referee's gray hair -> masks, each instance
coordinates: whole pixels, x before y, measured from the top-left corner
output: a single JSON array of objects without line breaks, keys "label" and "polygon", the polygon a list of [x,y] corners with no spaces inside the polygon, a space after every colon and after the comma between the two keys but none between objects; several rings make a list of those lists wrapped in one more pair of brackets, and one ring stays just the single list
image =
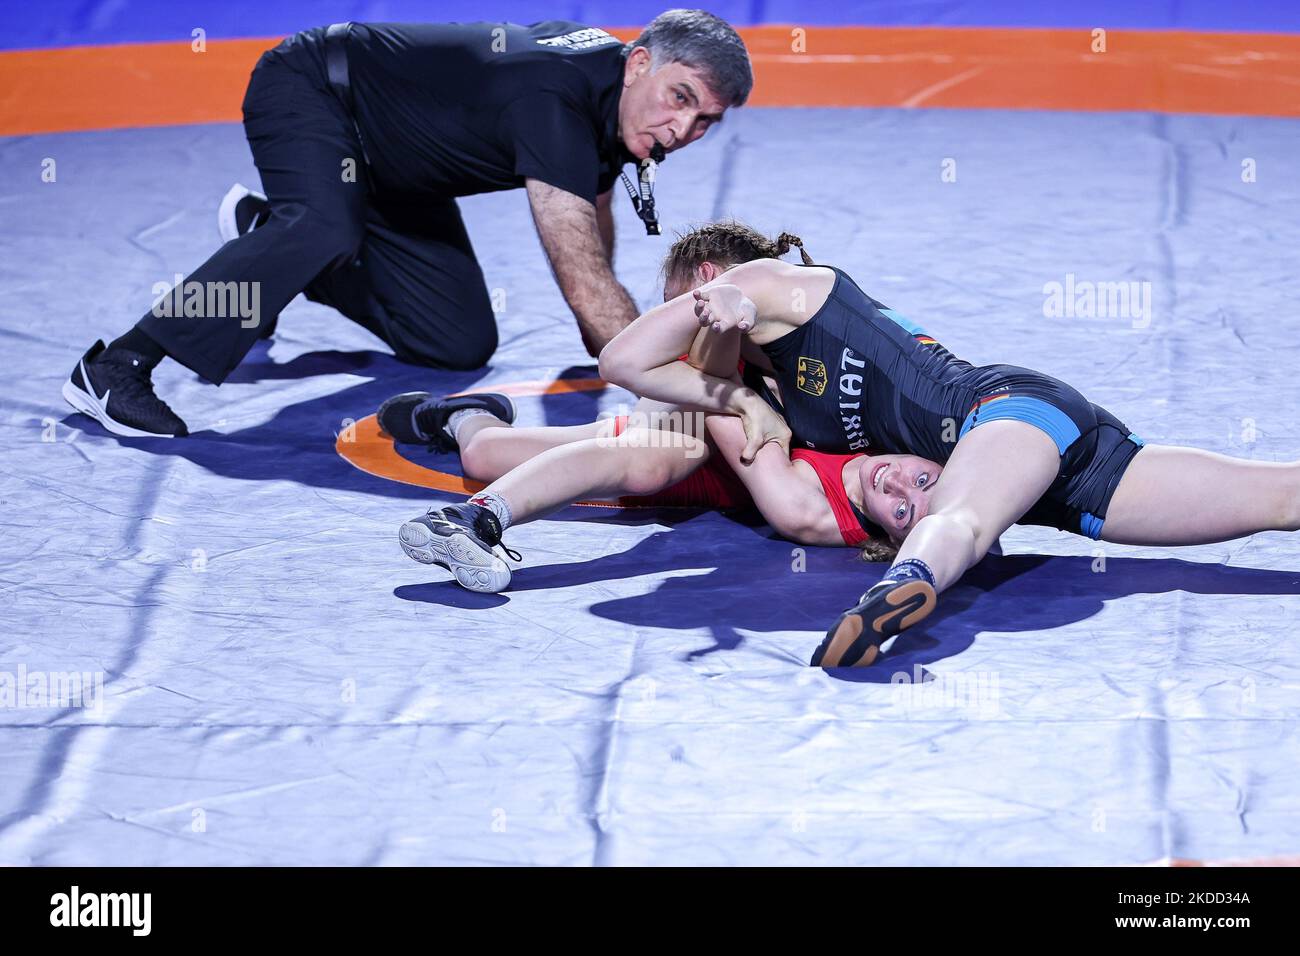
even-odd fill
[{"label": "referee's gray hair", "polygon": [[673,9],[658,15],[628,48],[645,47],[652,53],[653,70],[669,62],[678,62],[703,72],[712,91],[728,108],[744,105],[752,89],[753,77],[748,53],[740,36],[727,22],[703,10]]}]

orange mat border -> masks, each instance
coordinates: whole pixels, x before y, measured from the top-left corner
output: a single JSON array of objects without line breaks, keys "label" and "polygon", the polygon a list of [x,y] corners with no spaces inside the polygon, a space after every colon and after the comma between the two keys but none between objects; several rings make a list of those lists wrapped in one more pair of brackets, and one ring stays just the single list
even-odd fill
[{"label": "orange mat border", "polygon": [[[485,487],[484,483],[458,475],[419,465],[399,454],[392,440],[381,432],[376,416],[372,414],[358,420],[337,435],[335,448],[340,457],[356,468],[371,475],[405,484],[458,495],[471,495]],[[491,386],[492,391],[517,397],[566,394],[604,390],[608,385],[604,380],[583,378],[522,382]],[[615,501],[594,500],[574,502],[579,506],[606,508],[631,508],[642,507],[621,500]]]},{"label": "orange mat border", "polygon": [[[741,29],[756,67],[753,106],[943,107],[1300,116],[1300,35],[1108,30],[1105,53],[1093,53],[1091,30],[960,28],[806,28],[770,25]],[[0,52],[0,135],[238,121],[247,77],[261,52],[278,42],[275,38],[210,41],[204,52],[193,52],[189,41]],[[636,28],[611,28],[624,39],[636,36]]]}]

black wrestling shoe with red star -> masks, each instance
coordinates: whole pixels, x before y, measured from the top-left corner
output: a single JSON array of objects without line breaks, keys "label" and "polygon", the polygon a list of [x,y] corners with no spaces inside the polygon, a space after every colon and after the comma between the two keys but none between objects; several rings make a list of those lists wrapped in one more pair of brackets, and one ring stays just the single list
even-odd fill
[{"label": "black wrestling shoe with red star", "polygon": [[150,369],[143,356],[123,348],[107,349],[100,339],[83,356],[62,388],[64,399],[77,411],[95,418],[111,433],[124,437],[182,437],[189,434],[185,423],[154,392]]},{"label": "black wrestling shoe with red star", "polygon": [[516,562],[522,557],[501,543],[502,531],[500,521],[492,511],[480,505],[467,503],[432,509],[425,514],[404,523],[399,530],[399,543],[408,557],[423,564],[436,564],[450,571],[460,585],[470,590],[483,593],[497,593],[509,587],[512,572],[497,549]]},{"label": "black wrestling shoe with red star", "polygon": [[885,578],[863,594],[858,604],[842,613],[830,629],[810,661],[811,666],[830,667],[859,667],[872,665],[879,653],[880,645],[904,629],[911,626],[928,616],[936,605],[936,591],[927,581],[910,578],[898,580]]},{"label": "black wrestling shoe with red star", "polygon": [[517,408],[507,395],[496,393],[477,393],[434,399],[429,392],[408,392],[390,398],[381,405],[376,414],[377,419],[382,431],[399,442],[411,444],[424,444],[441,453],[458,450],[458,446],[447,425],[453,412],[470,408],[481,408],[507,424],[514,423]]}]

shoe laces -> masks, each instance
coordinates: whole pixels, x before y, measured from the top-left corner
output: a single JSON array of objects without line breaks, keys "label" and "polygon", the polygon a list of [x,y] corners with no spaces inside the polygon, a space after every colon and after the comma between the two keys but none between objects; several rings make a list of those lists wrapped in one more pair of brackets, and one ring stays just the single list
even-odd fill
[{"label": "shoe laces", "polygon": [[413,430],[436,451],[440,453],[452,450],[453,444],[439,422],[439,399],[431,398],[413,407],[411,414]]},{"label": "shoe laces", "polygon": [[[493,550],[499,548],[509,558],[517,563],[522,563],[522,555],[518,552],[508,547],[503,540],[499,539]],[[447,518],[443,513],[441,508],[437,506],[433,506],[426,511],[427,515],[437,520],[446,522]]]},{"label": "shoe laces", "polygon": [[152,379],[152,369],[140,362],[138,358],[128,355],[123,355],[101,362],[101,366],[110,370],[108,388],[117,390],[121,397],[135,399],[150,399],[161,405],[166,404],[154,393]]}]

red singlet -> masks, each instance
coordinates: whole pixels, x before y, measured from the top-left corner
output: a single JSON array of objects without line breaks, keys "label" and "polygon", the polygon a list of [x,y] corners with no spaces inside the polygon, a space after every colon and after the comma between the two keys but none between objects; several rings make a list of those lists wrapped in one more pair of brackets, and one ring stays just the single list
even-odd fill
[{"label": "red singlet", "polygon": [[[624,505],[694,507],[723,510],[753,507],[752,498],[741,480],[721,456],[714,454],[702,466],[680,481],[650,496],[625,496],[618,500]],[[846,462],[858,455],[835,455],[807,449],[797,449],[791,452],[791,459],[807,462],[814,470],[823,487],[845,544],[857,548],[871,537],[862,529],[850,504],[842,479],[842,471]],[[615,436],[621,435],[627,425],[628,415],[615,418]]]}]

